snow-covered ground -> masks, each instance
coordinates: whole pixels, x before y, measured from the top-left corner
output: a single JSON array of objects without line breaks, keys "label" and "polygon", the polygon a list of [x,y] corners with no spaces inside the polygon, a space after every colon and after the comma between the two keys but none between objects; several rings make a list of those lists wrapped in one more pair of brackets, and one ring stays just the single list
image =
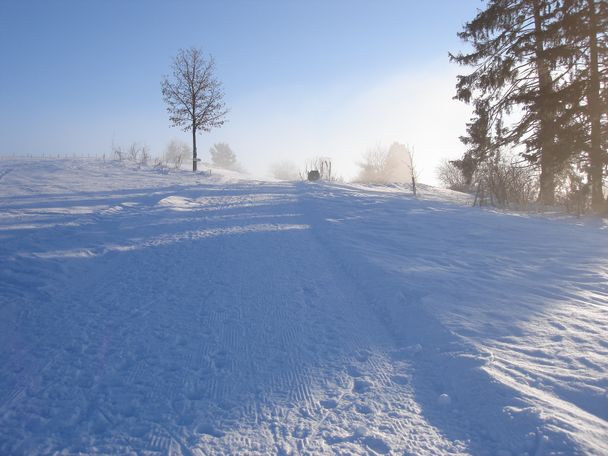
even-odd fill
[{"label": "snow-covered ground", "polygon": [[495,455],[608,454],[608,227],[601,221],[498,213],[465,206],[466,196],[422,186],[418,200],[399,188],[254,181],[231,174],[162,173],[93,160],[1,161],[0,169],[0,454],[403,454],[422,455],[455,454]]}]

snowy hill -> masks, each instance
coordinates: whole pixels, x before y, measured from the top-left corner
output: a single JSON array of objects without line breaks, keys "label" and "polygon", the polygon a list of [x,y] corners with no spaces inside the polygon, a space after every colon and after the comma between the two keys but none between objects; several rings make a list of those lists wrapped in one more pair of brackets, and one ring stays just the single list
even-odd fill
[{"label": "snowy hill", "polygon": [[250,181],[236,174],[159,173],[91,160],[22,161],[1,160],[0,169],[0,454],[405,454],[426,455],[449,454],[501,455],[608,454],[608,227],[600,221],[496,213],[466,206],[466,196],[424,187],[418,200],[398,188],[345,185]]}]

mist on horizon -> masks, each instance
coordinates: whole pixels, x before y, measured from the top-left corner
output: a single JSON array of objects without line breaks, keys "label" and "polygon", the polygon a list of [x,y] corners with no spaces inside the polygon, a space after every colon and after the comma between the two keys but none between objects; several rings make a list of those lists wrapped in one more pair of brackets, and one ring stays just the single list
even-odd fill
[{"label": "mist on horizon", "polygon": [[[203,161],[209,160],[209,149],[218,141],[230,144],[243,168],[256,177],[268,176],[275,164],[290,162],[299,167],[314,157],[331,157],[336,175],[348,181],[357,176],[358,164],[368,150],[397,142],[414,148],[422,182],[435,183],[435,168],[441,159],[461,156],[463,149],[457,138],[462,134],[470,111],[464,104],[452,100],[457,69],[448,62],[447,52],[457,46],[458,17],[466,18],[476,3],[472,0],[457,7],[446,3],[439,17],[435,8],[416,3],[389,2],[383,5],[344,2],[289,5],[273,2],[255,5],[244,2],[230,8],[219,5],[196,5],[195,10],[213,18],[202,31],[193,17],[184,18],[185,5],[150,5],[146,9],[124,4],[119,11],[97,3],[85,9],[81,4],[67,1],[61,8],[15,4],[1,6],[5,35],[12,37],[2,45],[6,66],[13,69],[0,75],[0,83],[9,89],[0,94],[4,108],[0,115],[0,155],[111,156],[113,146],[146,145],[153,156],[162,156],[171,140],[191,142],[189,133],[172,127],[160,94],[160,81],[169,71],[171,59],[180,48],[197,47],[215,58],[217,77],[222,84],[230,111],[225,126],[198,135],[198,150]],[[138,36],[129,42],[119,38],[131,31],[134,18],[138,18]],[[54,18],[71,25],[58,32],[53,26]],[[253,24],[249,19],[254,11],[261,14],[259,23]],[[92,13],[100,20],[83,28]],[[175,31],[165,24],[181,22],[184,26]],[[17,24],[28,21],[30,34]],[[224,35],[229,23],[235,33]]]},{"label": "mist on horizon", "polygon": [[[415,71],[406,71],[361,87],[335,86],[308,92],[285,86],[252,94],[236,101],[231,105],[227,123],[222,127],[197,136],[199,156],[204,163],[210,161],[209,149],[216,143],[223,142],[230,145],[243,169],[254,177],[272,177],[272,167],[280,163],[290,162],[299,169],[303,169],[306,161],[318,157],[330,157],[333,163],[335,176],[346,181],[356,178],[361,160],[370,149],[389,146],[395,142],[407,145],[415,150],[415,159],[422,183],[436,184],[435,169],[442,159],[459,157],[464,149],[458,140],[470,111],[468,107],[451,99],[456,72],[446,63],[437,63]],[[162,157],[171,141],[191,142],[191,134],[169,126],[166,111],[148,112],[135,119],[124,119],[119,116],[100,125],[75,125],[30,139],[27,147],[1,151],[6,155],[76,155],[111,156],[113,146],[126,147],[133,143],[147,145],[153,157]],[[66,135],[71,138],[68,145],[64,147]]]}]

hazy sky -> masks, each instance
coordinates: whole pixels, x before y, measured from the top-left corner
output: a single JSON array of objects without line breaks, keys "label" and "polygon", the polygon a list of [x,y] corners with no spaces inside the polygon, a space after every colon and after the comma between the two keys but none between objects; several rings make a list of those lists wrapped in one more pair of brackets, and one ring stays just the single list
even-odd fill
[{"label": "hazy sky", "polygon": [[480,0],[438,0],[433,2],[398,0],[217,1],[55,0],[0,0],[0,139],[0,154],[98,154],[109,153],[111,144],[147,143],[157,155],[171,138],[190,140],[189,134],[170,126],[159,88],[162,76],[169,73],[170,61],[179,48],[195,46],[216,57],[218,79],[222,81],[230,110],[229,121],[222,129],[199,136],[199,150],[206,160],[209,147],[216,141],[229,142],[246,168],[258,174],[267,171],[271,162],[290,159],[300,164],[305,158],[320,155],[333,157],[337,173],[351,178],[362,155],[368,148],[397,141],[414,146],[423,181],[433,182],[435,164],[440,157],[457,157],[464,151],[458,140],[470,113],[468,108],[452,99],[458,67],[448,62],[447,53],[463,47],[455,35],[482,4]]}]

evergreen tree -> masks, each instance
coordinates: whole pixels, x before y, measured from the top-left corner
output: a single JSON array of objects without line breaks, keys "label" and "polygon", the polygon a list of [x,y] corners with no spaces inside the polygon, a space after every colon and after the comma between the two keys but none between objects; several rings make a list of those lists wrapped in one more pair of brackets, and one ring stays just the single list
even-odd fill
[{"label": "evergreen tree", "polygon": [[460,139],[469,147],[463,159],[454,163],[469,177],[481,161],[492,159],[502,145],[526,146],[522,155],[531,162],[540,166],[540,202],[552,204],[555,197],[556,174],[567,165],[584,163],[592,198],[592,207],[600,211],[604,205],[603,183],[608,162],[606,148],[608,141],[608,3],[604,0],[488,0],[486,8],[465,25],[459,36],[473,47],[472,52],[450,56],[453,62],[474,67],[472,73],[458,77],[456,98],[475,105],[475,115],[467,126],[467,134]]},{"label": "evergreen tree", "polygon": [[566,75],[552,72],[558,61],[566,59],[568,50],[564,47],[558,24],[562,14],[558,0],[489,0],[485,9],[479,12],[476,17],[465,25],[458,37],[472,45],[472,52],[450,55],[451,60],[463,65],[475,67],[472,73],[458,77],[456,98],[468,103],[474,102],[476,114],[469,126],[464,141],[469,147],[469,153],[475,153],[478,160],[490,157],[504,144],[526,145],[525,158],[540,165],[540,201],[546,204],[553,204],[555,197],[555,174],[563,164],[565,149],[559,147],[560,135],[556,120],[560,116],[559,87],[564,83]]},{"label": "evergreen tree", "polygon": [[[591,184],[592,206],[595,210],[600,210],[604,203],[602,186],[603,180],[603,167],[606,162],[605,149],[602,153],[602,135],[601,118],[607,114],[606,102],[602,107],[600,75],[600,53],[606,60],[606,35],[608,28],[608,6],[605,1],[597,5],[595,0],[587,0],[588,31],[589,41],[589,82],[587,90],[587,101],[590,124],[590,151],[589,156]],[[604,66],[604,91],[606,91],[606,70]],[[598,40],[599,31],[603,31],[603,40]]]},{"label": "evergreen tree", "polygon": [[604,205],[603,189],[604,169],[607,162],[606,148],[607,144],[606,128],[608,111],[607,95],[608,85],[608,2],[594,0],[566,0],[563,5],[564,13],[564,39],[571,50],[574,64],[570,74],[571,81],[567,89],[567,104],[572,113],[568,118],[570,129],[575,134],[571,135],[572,146],[585,155],[593,209],[600,211]]},{"label": "evergreen tree", "polygon": [[487,103],[483,99],[475,102],[475,114],[471,122],[467,123],[466,129],[467,135],[460,137],[460,141],[468,147],[462,159],[452,161],[452,164],[458,168],[462,173],[466,185],[471,185],[474,174],[480,164],[493,157],[497,150],[492,145],[491,136],[489,130],[489,119]]}]

